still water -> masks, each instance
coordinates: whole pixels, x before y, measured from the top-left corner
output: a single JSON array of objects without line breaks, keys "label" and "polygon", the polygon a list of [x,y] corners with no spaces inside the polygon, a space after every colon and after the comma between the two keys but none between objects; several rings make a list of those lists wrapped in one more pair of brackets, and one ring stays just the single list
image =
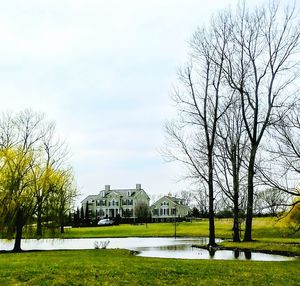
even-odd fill
[{"label": "still water", "polygon": [[[200,244],[208,244],[208,238],[173,238],[159,237],[143,238],[131,237],[129,238],[93,238],[71,239],[23,239],[21,246],[23,250],[65,250],[88,249],[94,249],[96,245],[109,241],[107,248],[110,249],[114,249],[119,248],[132,250],[138,252],[137,256],[167,258],[190,259],[215,259],[238,260],[272,261],[283,261],[292,260],[296,258],[278,255],[264,254],[264,253],[224,250],[210,251],[194,247],[191,245]],[[0,240],[0,250],[12,250],[14,241],[4,240]],[[221,240],[217,240],[219,243]]]}]

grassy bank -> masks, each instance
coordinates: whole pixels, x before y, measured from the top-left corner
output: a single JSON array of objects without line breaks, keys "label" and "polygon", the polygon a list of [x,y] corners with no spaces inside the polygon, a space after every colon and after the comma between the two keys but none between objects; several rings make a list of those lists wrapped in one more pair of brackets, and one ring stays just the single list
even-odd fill
[{"label": "grassy bank", "polygon": [[300,242],[287,242],[284,240],[273,241],[269,241],[257,240],[258,241],[236,243],[228,241],[223,242],[220,244],[221,248],[226,249],[233,249],[248,250],[259,251],[267,253],[295,255],[300,256]]},{"label": "grassy bank", "polygon": [[15,254],[0,254],[0,285],[116,285],[220,285],[299,285],[300,269],[300,261],[280,262],[231,261],[165,259],[136,257],[125,250],[86,250],[82,251],[70,251],[34,252]]}]

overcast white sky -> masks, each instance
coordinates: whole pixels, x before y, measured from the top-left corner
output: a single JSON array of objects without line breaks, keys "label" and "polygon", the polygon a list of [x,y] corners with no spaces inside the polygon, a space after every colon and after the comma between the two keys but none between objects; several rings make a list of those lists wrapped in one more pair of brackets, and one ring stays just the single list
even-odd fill
[{"label": "overcast white sky", "polygon": [[[81,198],[89,194],[96,194],[108,183],[114,188],[133,188],[137,182],[150,194],[164,194],[176,192],[189,187],[181,183],[176,183],[183,170],[177,165],[164,162],[159,152],[164,143],[163,125],[172,115],[170,92],[177,79],[176,69],[187,60],[188,45],[187,41],[198,26],[202,25],[219,9],[236,4],[234,0],[185,0],[117,1],[87,0],[11,1],[2,0],[0,11],[0,111],[17,111],[27,108],[46,113],[47,118],[55,121],[59,134],[67,140],[72,151],[72,163],[74,167]],[[264,1],[251,0],[251,5]]]}]

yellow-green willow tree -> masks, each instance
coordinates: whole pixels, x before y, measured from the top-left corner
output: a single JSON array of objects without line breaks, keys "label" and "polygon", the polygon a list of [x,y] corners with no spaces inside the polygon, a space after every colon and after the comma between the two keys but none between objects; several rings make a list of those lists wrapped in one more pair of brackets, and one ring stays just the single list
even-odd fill
[{"label": "yellow-green willow tree", "polygon": [[29,218],[31,218],[34,210],[36,201],[34,195],[33,186],[33,182],[30,169],[32,164],[34,163],[34,157],[32,152],[26,152],[25,154],[21,148],[16,149],[6,148],[0,151],[1,160],[0,183],[0,194],[1,206],[0,221],[2,229],[10,234],[15,233],[15,243],[13,251],[17,252],[21,251],[21,241],[23,228]]},{"label": "yellow-green willow tree", "polygon": [[52,220],[56,225],[60,227],[60,232],[64,234],[64,226],[67,218],[73,206],[73,202],[77,194],[76,184],[72,173],[72,169],[62,169],[56,171],[52,169],[49,182],[49,194],[46,203],[46,207],[48,211],[48,218]]},{"label": "yellow-green willow tree", "polygon": [[[15,115],[11,115],[3,114],[0,120],[0,226],[2,230],[10,234],[15,234],[15,242],[13,250],[15,253],[21,251],[21,239],[24,226],[38,217],[39,209],[42,214],[47,202],[47,206],[49,209],[49,193],[54,192],[49,186],[60,185],[61,179],[56,181],[51,174],[54,172],[63,172],[67,167],[67,163],[65,157],[51,156],[46,152],[47,148],[45,143],[49,137],[53,137],[54,125],[46,121],[43,114],[33,112],[29,110],[25,110]],[[66,192],[60,188],[55,188],[56,196],[66,197]],[[72,200],[63,200],[67,205],[63,207],[67,210],[72,203]],[[74,199],[76,192],[76,188],[72,188],[72,199]],[[57,147],[57,155],[61,149]],[[60,164],[54,164],[55,159]],[[57,210],[53,204],[53,211]],[[49,143],[48,148],[54,145]]]}]

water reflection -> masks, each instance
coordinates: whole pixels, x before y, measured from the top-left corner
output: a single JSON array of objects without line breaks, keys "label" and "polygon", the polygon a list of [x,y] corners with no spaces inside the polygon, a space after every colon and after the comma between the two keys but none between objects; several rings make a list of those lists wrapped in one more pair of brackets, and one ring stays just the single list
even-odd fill
[{"label": "water reflection", "polygon": [[[76,249],[94,249],[95,243],[100,244],[108,240],[109,242],[108,248],[114,249],[119,248],[127,249],[139,252],[138,256],[151,257],[171,258],[188,259],[215,259],[238,260],[245,260],[276,261],[292,260],[295,258],[277,255],[273,255],[261,253],[252,253],[248,251],[242,252],[235,250],[217,250],[213,248],[209,250],[192,247],[192,245],[207,244],[208,242],[208,238],[162,238],[158,237],[144,238],[130,237],[132,238],[100,238],[78,239],[42,239],[38,240],[32,239],[24,239],[21,246],[23,250],[53,250]],[[0,250],[11,250],[13,247],[13,241],[4,240],[0,240]],[[219,243],[221,240],[217,240]]]},{"label": "water reflection", "polygon": [[216,249],[215,248],[211,248],[208,250],[209,254],[209,255],[211,259],[214,258],[216,251]]}]

